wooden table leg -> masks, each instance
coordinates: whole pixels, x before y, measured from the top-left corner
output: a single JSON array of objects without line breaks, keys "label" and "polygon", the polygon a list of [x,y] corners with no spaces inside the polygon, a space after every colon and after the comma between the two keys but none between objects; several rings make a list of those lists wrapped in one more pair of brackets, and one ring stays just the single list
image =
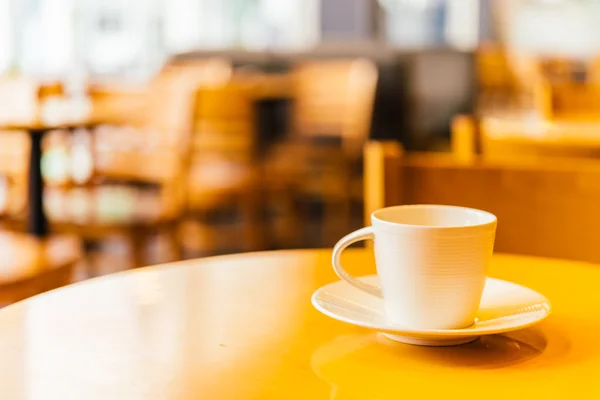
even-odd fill
[{"label": "wooden table leg", "polygon": [[29,165],[28,194],[28,232],[38,237],[45,237],[48,233],[48,227],[43,204],[43,185],[41,167],[41,159],[42,155],[41,146],[43,136],[45,131],[32,130],[29,132],[31,140],[31,147]]}]

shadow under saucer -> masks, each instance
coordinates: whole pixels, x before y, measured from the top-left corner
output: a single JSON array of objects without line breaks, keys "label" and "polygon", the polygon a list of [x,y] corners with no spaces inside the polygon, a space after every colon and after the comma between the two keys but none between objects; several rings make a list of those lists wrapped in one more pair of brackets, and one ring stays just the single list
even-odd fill
[{"label": "shadow under saucer", "polygon": [[[468,344],[450,347],[426,347],[407,345],[393,341],[378,333],[359,334],[340,337],[322,346],[313,353],[312,368],[319,377],[333,385],[332,398],[339,399],[369,398],[384,399],[393,399],[401,397],[412,398],[411,393],[420,399],[425,394],[463,392],[468,381],[474,379],[477,372],[486,371],[513,366],[529,361],[543,354],[548,344],[546,337],[540,328],[531,328],[499,335],[484,336]],[[469,369],[468,374],[460,374],[458,369]],[[490,376],[500,376],[503,374],[495,374]]]}]

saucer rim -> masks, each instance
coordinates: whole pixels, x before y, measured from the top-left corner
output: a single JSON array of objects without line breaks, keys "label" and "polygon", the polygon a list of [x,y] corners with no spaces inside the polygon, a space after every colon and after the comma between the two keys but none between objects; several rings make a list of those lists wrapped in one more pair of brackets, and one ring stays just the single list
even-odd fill
[{"label": "saucer rim", "polygon": [[[543,310],[537,313],[540,316],[526,323],[518,323],[519,319],[515,319],[515,323],[501,327],[490,326],[486,327],[474,328],[473,325],[465,328],[453,329],[415,329],[390,325],[377,325],[362,321],[345,318],[322,307],[319,303],[324,301],[317,298],[321,293],[331,286],[343,284],[350,286],[354,290],[359,291],[359,289],[353,287],[348,283],[342,280],[335,281],[322,286],[315,290],[311,297],[311,303],[321,313],[333,319],[356,326],[375,330],[380,332],[396,334],[402,336],[407,336],[423,338],[430,338],[451,337],[456,338],[463,337],[482,336],[510,332],[530,327],[539,323],[548,317],[552,312],[552,306],[548,298],[535,290],[526,286],[511,281],[490,277],[486,279],[515,285],[523,289],[533,291],[544,300],[539,303],[546,306]],[[361,276],[359,279],[378,277],[377,275],[369,275]]]}]

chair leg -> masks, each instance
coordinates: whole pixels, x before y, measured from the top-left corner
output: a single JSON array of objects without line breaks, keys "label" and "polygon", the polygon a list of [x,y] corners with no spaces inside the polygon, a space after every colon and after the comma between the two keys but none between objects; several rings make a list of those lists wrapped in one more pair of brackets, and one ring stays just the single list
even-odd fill
[{"label": "chair leg", "polygon": [[181,225],[182,234],[180,238],[181,240],[181,246],[186,257],[190,255],[189,251],[192,251],[191,255],[194,257],[210,255],[215,254],[217,249],[217,235],[214,228],[209,225],[206,221],[206,216],[204,212],[197,211],[193,214],[188,215]]},{"label": "chair leg", "polygon": [[146,236],[142,229],[131,229],[128,235],[128,239],[130,250],[130,264],[131,268],[136,268],[141,267],[145,265],[145,252]]},{"label": "chair leg", "polygon": [[82,261],[84,266],[84,276],[82,280],[85,279],[92,278],[98,276],[98,270],[96,261],[93,256],[92,252],[94,247],[92,242],[84,240],[84,248]]},{"label": "chair leg", "polygon": [[290,190],[280,194],[279,197],[282,210],[282,225],[282,236],[284,247],[295,248],[300,247],[302,234],[301,227],[302,227],[300,215],[302,213],[300,209],[296,204],[293,192]]},{"label": "chair leg", "polygon": [[166,238],[168,245],[169,256],[171,260],[182,260],[182,252],[179,239],[179,226],[178,221],[174,223],[170,224],[166,227],[165,235],[166,233]]},{"label": "chair leg", "polygon": [[349,232],[351,216],[351,202],[349,198],[336,201],[326,201],[323,205],[323,241],[322,245],[329,247],[333,246],[341,237]]},{"label": "chair leg", "polygon": [[246,198],[240,199],[240,206],[243,222],[243,244],[244,250],[248,250],[250,251],[263,249],[265,247],[264,222],[264,216],[262,210],[262,202],[260,201],[260,197],[257,193],[253,193]]}]

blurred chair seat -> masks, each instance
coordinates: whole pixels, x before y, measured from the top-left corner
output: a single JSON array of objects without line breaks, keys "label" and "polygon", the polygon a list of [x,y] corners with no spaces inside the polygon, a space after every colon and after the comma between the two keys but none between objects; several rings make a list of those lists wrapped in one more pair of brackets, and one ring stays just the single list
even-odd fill
[{"label": "blurred chair seat", "polygon": [[50,222],[56,224],[63,224],[67,223],[95,229],[104,226],[119,229],[131,224],[146,225],[152,225],[162,221],[169,221],[177,218],[177,207],[175,197],[156,186],[152,187],[139,187],[127,184],[99,184],[82,187],[60,188],[52,187],[47,189],[45,196],[45,204]]},{"label": "blurred chair seat", "polygon": [[0,232],[0,304],[8,304],[53,289],[66,285],[72,282],[75,265],[81,258],[81,243],[75,236],[60,236],[54,235],[44,239],[37,239],[27,234],[10,232]]},{"label": "blurred chair seat", "polygon": [[95,175],[117,179],[139,182],[162,183],[172,182],[180,178],[182,171],[182,164],[181,160],[183,156],[176,149],[172,149],[164,148],[138,149],[114,149],[98,150],[94,153]]},{"label": "blurred chair seat", "polygon": [[348,185],[350,181],[350,173],[349,161],[339,147],[333,146],[323,146],[309,142],[301,143],[280,143],[273,147],[274,151],[264,167],[269,173],[263,178],[273,185],[280,185],[291,189],[302,195],[316,199],[324,198],[341,201],[348,198]]},{"label": "blurred chair seat", "polygon": [[253,187],[256,183],[257,178],[255,172],[246,165],[222,160],[197,162],[190,167],[189,175],[188,206],[194,209],[214,206],[218,205],[218,198],[237,194]]},{"label": "blurred chair seat", "polygon": [[150,91],[149,85],[126,86],[122,85],[92,84],[88,89],[88,93],[92,101],[92,114],[91,119],[106,124],[139,126],[145,123]]},{"label": "blurred chair seat", "polygon": [[[187,243],[193,248],[199,247],[206,254],[215,254],[224,251],[257,250],[263,246],[263,225],[261,209],[262,208],[261,183],[256,169],[245,164],[224,161],[205,161],[191,166],[189,177],[187,198],[188,220],[193,221],[199,226],[195,230],[202,233],[194,245],[190,240],[192,236],[188,237]],[[229,238],[224,241],[218,239],[221,237]]]},{"label": "blurred chair seat", "polygon": [[[237,245],[227,250],[245,251],[258,250],[264,246],[263,218],[261,210],[263,207],[261,191],[261,181],[256,169],[245,164],[221,162],[217,163],[201,162],[191,167],[188,178],[187,203],[187,218],[201,224],[204,240],[203,254],[214,254],[220,251],[216,248],[217,238],[223,235],[226,228],[231,231],[226,237],[238,237]],[[227,210],[235,211],[236,215],[233,225],[227,227],[217,223],[211,216],[221,214]]]},{"label": "blurred chair seat", "polygon": [[170,258],[179,258],[178,234],[177,230],[182,208],[181,194],[160,185],[151,185],[143,186],[127,184],[99,184],[80,187],[56,187],[48,188],[45,194],[45,205],[52,230],[79,235],[89,241],[102,240],[112,235],[120,236],[128,240],[130,247],[130,265],[137,267],[145,265],[145,246],[150,238],[160,233],[165,233],[169,243]]}]

